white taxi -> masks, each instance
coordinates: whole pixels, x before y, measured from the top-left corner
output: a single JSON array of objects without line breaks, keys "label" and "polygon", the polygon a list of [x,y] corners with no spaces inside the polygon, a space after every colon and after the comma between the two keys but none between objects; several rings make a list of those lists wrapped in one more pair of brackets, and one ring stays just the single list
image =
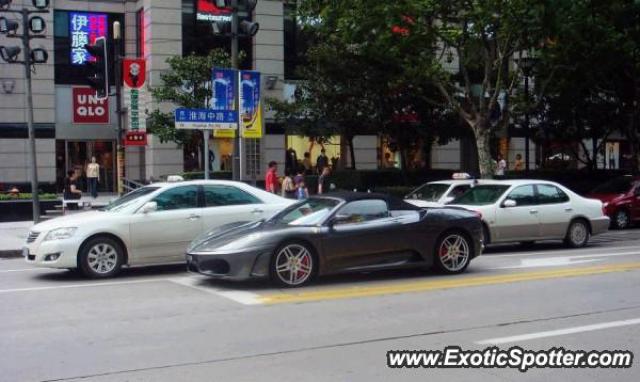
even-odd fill
[{"label": "white taxi", "polygon": [[223,225],[240,221],[251,221],[269,217],[292,203],[292,201],[239,182],[212,180],[201,180],[172,183],[156,183],[135,190],[114,201],[103,209],[64,216],[34,225],[29,232],[23,254],[27,262],[36,266],[56,268],[79,269],[88,277],[97,278],[115,276],[123,266],[139,266],[182,262],[187,245],[201,233]]},{"label": "white taxi", "polygon": [[451,180],[444,180],[429,182],[422,185],[405,196],[405,201],[419,207],[441,207],[463,194],[479,181],[472,179],[467,173],[454,173]]}]

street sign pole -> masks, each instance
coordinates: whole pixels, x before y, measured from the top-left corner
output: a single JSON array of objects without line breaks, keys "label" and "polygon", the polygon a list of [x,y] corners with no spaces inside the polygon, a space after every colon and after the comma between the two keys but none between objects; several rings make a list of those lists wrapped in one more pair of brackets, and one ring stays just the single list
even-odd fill
[{"label": "street sign pole", "polygon": [[[238,0],[231,0],[232,15],[231,24],[231,64],[233,69],[237,70],[239,69],[238,56],[238,31],[239,27],[238,8]],[[233,157],[232,176],[233,180],[240,181],[241,179],[241,164],[242,158],[240,150],[241,143],[240,140],[240,118],[239,116],[236,132],[234,138],[234,148]],[[239,91],[239,79],[233,83],[235,83],[235,87],[234,91],[236,103],[236,108],[239,112],[240,108]]]},{"label": "street sign pole", "polygon": [[203,129],[204,151],[204,155],[203,153],[204,161],[204,179],[207,180],[209,179],[210,164],[209,151],[209,141],[210,131],[206,128],[204,131]]}]

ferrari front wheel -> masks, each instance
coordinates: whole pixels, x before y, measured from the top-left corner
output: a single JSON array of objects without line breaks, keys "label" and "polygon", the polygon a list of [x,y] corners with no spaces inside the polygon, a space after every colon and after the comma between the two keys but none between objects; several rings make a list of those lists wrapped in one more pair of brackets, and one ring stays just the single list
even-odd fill
[{"label": "ferrari front wheel", "polygon": [[301,286],[312,280],[316,270],[316,263],[312,250],[307,244],[295,242],[287,243],[279,247],[274,254],[271,264],[271,279],[276,283],[282,286],[289,287],[296,287]]},{"label": "ferrari front wheel", "polygon": [[458,232],[451,232],[443,235],[436,244],[436,252],[434,258],[435,265],[441,272],[454,274],[463,272],[469,264],[471,255],[471,245],[466,236]]}]

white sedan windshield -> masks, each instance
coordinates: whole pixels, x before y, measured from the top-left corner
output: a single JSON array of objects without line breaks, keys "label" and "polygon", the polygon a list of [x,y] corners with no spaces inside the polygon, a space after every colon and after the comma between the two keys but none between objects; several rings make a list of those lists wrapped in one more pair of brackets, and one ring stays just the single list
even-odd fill
[{"label": "white sedan windshield", "polygon": [[133,204],[139,202],[140,198],[153,192],[159,189],[159,187],[142,187],[131,192],[113,201],[103,209],[106,211],[114,212],[122,210]]}]

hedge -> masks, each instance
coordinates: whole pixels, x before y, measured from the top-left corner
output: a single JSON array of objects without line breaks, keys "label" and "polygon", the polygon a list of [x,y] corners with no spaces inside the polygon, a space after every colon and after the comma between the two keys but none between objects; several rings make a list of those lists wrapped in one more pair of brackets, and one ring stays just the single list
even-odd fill
[{"label": "hedge", "polygon": [[[16,195],[8,193],[4,193],[0,195],[0,201],[19,200],[32,200],[32,193],[19,193]],[[57,195],[52,193],[39,193],[39,200],[57,200]]]}]

